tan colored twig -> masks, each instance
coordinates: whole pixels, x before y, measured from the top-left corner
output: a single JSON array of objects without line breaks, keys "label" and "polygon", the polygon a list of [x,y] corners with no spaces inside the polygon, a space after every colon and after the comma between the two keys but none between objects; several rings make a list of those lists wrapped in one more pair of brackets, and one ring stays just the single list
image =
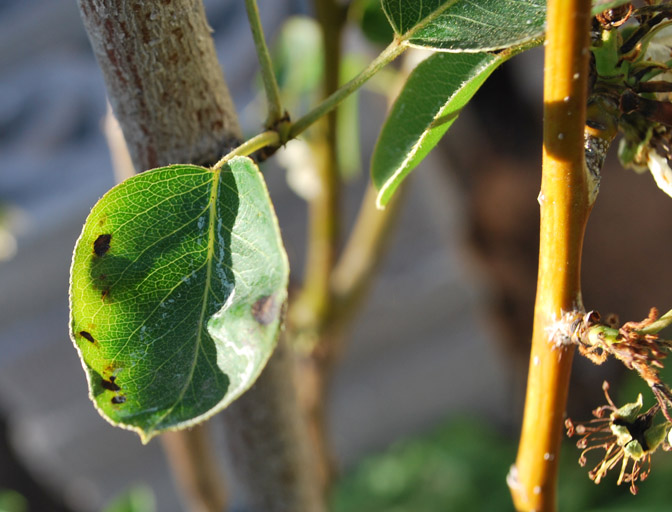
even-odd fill
[{"label": "tan colored twig", "polygon": [[547,42],[545,54],[544,97],[544,140],[542,185],[539,197],[541,212],[539,269],[532,344],[524,417],[518,455],[508,479],[516,509],[520,511],[554,511],[556,506],[556,485],[560,443],[563,433],[563,421],[574,346],[557,345],[548,337],[554,325],[566,311],[583,310],[580,287],[580,267],[584,230],[590,210],[584,160],[583,134],[586,115],[586,100],[589,41],[590,0],[549,0],[547,14]]}]

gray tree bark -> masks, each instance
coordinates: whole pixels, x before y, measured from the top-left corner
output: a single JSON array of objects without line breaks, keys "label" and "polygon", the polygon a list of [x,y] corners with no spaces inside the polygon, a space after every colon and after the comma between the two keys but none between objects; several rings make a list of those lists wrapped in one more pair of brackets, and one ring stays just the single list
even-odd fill
[{"label": "gray tree bark", "polygon": [[125,0],[79,0],[80,9],[87,32],[104,77],[111,106],[121,126],[137,172],[160,166],[175,163],[190,163],[210,166],[241,141],[241,133],[236,114],[217,57],[201,0],[167,0],[146,2]]},{"label": "gray tree bark", "polygon": [[[78,0],[85,26],[106,82],[110,103],[122,129],[135,169],[139,171],[172,163],[189,163],[211,165],[239,143],[241,136],[236,114],[218,62],[201,0],[164,0],[153,2],[122,0]],[[299,410],[292,376],[293,366],[286,347],[281,343],[254,387],[234,403],[222,415],[227,426],[227,441],[231,450],[236,478],[251,510],[267,512],[322,512],[324,507],[308,443],[308,436]],[[211,501],[211,509],[216,511],[216,501]]]}]

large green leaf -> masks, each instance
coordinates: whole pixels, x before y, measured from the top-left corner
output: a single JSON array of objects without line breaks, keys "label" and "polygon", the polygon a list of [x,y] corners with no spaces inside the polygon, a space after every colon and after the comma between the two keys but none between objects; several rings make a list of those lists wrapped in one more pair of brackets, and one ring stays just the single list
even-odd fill
[{"label": "large green leaf", "polygon": [[409,77],[402,91],[396,100],[379,136],[371,162],[372,179],[379,191],[377,201],[378,207],[384,207],[410,171],[418,165],[455,121],[461,110],[495,69],[509,57],[503,52],[498,54],[482,53],[436,53],[418,65]]},{"label": "large green leaf", "polygon": [[475,52],[495,50],[521,45],[533,40],[543,37],[545,29],[546,0],[382,0],[382,6],[394,30],[401,39],[413,45],[455,52]]},{"label": "large green leaf", "polygon": [[100,413],[113,424],[136,431],[145,442],[162,431],[182,428],[198,423],[221,410],[250,387],[260,373],[275,347],[287,293],[288,265],[275,216],[261,174],[251,159],[238,156],[218,171],[190,165],[175,165],[144,172],[111,189],[92,209],[75,249],[71,274],[71,335],[87,373],[91,397]]}]

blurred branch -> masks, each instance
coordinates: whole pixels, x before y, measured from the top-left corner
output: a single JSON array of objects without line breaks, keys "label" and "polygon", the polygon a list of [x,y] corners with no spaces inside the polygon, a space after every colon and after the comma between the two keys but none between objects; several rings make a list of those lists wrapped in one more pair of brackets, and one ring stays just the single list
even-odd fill
[{"label": "blurred branch", "polygon": [[208,428],[210,424],[203,424],[184,431],[163,433],[160,438],[176,482],[180,488],[190,511],[194,512],[225,511],[227,499],[223,476],[215,456],[212,442]]},{"label": "blurred branch", "polygon": [[332,278],[332,288],[336,298],[335,310],[330,319],[330,324],[340,324],[347,321],[360,307],[363,299],[368,293],[389,243],[391,231],[396,222],[404,194],[404,187],[397,193],[384,210],[376,208],[377,188],[369,181],[354,227],[341,256],[334,270]]}]

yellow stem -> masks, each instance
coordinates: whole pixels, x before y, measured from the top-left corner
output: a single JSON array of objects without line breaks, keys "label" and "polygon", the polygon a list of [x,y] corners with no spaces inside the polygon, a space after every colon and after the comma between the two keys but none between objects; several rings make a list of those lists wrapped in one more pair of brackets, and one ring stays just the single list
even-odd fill
[{"label": "yellow stem", "polygon": [[517,511],[553,511],[556,507],[557,467],[573,352],[573,347],[555,345],[549,336],[554,322],[558,321],[565,311],[583,309],[580,288],[580,262],[585,227],[590,210],[584,163],[583,133],[585,122],[589,43],[590,0],[549,0],[547,12],[547,37],[545,55],[544,100],[544,140],[542,185],[539,200],[541,211],[539,268],[532,345],[524,416],[518,456],[509,476],[509,484]]}]

